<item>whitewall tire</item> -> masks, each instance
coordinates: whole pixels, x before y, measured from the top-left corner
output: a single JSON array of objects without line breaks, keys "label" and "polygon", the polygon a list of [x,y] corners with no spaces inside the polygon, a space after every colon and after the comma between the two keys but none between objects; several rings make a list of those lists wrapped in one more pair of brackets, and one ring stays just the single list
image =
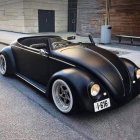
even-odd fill
[{"label": "whitewall tire", "polygon": [[0,72],[2,75],[6,75],[7,71],[7,65],[5,56],[2,54],[0,54]]},{"label": "whitewall tire", "polygon": [[71,112],[72,112],[72,111],[74,108],[74,98],[71,90],[68,84],[64,81],[60,79],[58,79],[54,81],[52,87],[52,96],[54,103],[58,110],[62,112],[63,113],[67,114]]}]

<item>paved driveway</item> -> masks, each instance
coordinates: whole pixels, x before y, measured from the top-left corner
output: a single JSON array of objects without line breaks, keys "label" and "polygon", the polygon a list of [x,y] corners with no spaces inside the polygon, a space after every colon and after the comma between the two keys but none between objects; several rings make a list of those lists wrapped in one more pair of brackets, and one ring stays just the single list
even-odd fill
[{"label": "paved driveway", "polygon": [[84,112],[76,115],[68,116],[63,115],[57,111],[53,104],[45,98],[42,94],[25,83],[17,78],[13,77],[4,77],[0,75],[0,140],[60,140],[75,140],[83,139],[88,140],[92,139],[95,140],[140,140],[140,96],[135,99],[123,107],[108,111],[96,114]]}]

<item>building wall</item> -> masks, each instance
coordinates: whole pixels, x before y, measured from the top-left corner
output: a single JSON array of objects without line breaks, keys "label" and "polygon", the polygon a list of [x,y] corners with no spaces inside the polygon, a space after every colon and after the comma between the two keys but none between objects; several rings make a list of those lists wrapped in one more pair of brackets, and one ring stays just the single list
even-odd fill
[{"label": "building wall", "polygon": [[111,3],[111,24],[113,27],[113,34],[122,34],[129,35],[140,36],[140,0],[112,0]]},{"label": "building wall", "polygon": [[24,11],[25,27],[25,32],[29,33],[32,32],[32,33],[34,32],[38,32],[38,9],[45,10],[55,10],[55,31],[58,32],[66,32],[67,30],[68,11],[68,0],[39,0],[41,1],[37,0],[24,0]]},{"label": "building wall", "polygon": [[24,18],[23,5],[23,1],[21,0],[0,0],[0,28],[1,30],[5,30],[19,32],[23,32],[24,30]]},{"label": "building wall", "polygon": [[105,20],[105,0],[78,0],[78,5],[77,20],[78,18],[77,23],[77,34],[85,35],[89,33],[90,32],[94,33],[94,36],[99,36],[100,32],[101,25],[103,25]]},{"label": "building wall", "polygon": [[34,33],[38,32],[38,9],[47,10],[55,10],[55,31],[58,32],[66,32],[67,30],[68,12],[68,0],[0,0],[0,30],[5,30],[19,32],[30,33]]},{"label": "building wall", "polygon": [[[55,28],[56,32],[66,32],[68,28],[68,0],[0,0],[0,30],[5,30],[19,32],[30,33],[34,33],[38,32],[38,9],[47,10],[55,10]],[[112,25],[113,29],[113,34],[118,34],[133,35],[140,36],[140,31],[139,27],[140,23],[140,1],[138,0],[111,0],[111,9],[110,24]],[[100,29],[102,24],[103,26],[105,19],[105,0],[78,0],[77,21],[77,34],[86,35],[90,32],[94,33],[95,38],[100,36]]]},{"label": "building wall", "polygon": [[[110,20],[110,23],[112,27],[112,31],[114,35],[121,34],[127,35],[131,35],[140,36],[140,0],[111,0]],[[103,26],[105,19],[105,0],[79,0],[78,3],[78,14],[77,33],[83,35],[88,33],[91,32],[93,33],[95,37],[100,37],[100,29],[102,24]]]}]

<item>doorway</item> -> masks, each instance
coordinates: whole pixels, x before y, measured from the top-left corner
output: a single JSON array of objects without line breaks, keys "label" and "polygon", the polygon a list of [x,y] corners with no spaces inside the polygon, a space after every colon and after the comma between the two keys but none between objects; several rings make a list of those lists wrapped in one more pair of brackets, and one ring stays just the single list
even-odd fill
[{"label": "doorway", "polygon": [[68,3],[68,32],[76,32],[77,20],[77,0],[69,0]]},{"label": "doorway", "polygon": [[38,14],[39,28],[39,32],[55,32],[55,11],[53,10],[38,10]]}]

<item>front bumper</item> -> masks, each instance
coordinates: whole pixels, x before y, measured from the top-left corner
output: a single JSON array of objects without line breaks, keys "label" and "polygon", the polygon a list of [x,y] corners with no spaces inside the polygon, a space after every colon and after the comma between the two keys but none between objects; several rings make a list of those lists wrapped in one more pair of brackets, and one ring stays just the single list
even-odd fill
[{"label": "front bumper", "polygon": [[[133,84],[132,93],[132,98],[134,98],[140,94],[140,79],[138,80]],[[130,98],[130,100],[131,100],[131,99]]]},{"label": "front bumper", "polygon": [[95,103],[103,101],[109,99],[110,101],[110,107],[102,109],[101,111],[103,110],[107,110],[109,109],[118,107],[123,105],[127,103],[133,99],[140,94],[140,80],[138,80],[134,83],[133,83],[131,92],[128,96],[127,94],[127,97],[121,97],[124,99],[120,102],[117,101],[111,96],[112,95],[106,92],[108,94],[104,95],[105,92],[101,94],[100,94],[95,98],[91,97],[90,95],[89,99],[88,97],[85,106],[86,110],[94,112],[97,112],[95,108],[95,104],[94,106]]}]

